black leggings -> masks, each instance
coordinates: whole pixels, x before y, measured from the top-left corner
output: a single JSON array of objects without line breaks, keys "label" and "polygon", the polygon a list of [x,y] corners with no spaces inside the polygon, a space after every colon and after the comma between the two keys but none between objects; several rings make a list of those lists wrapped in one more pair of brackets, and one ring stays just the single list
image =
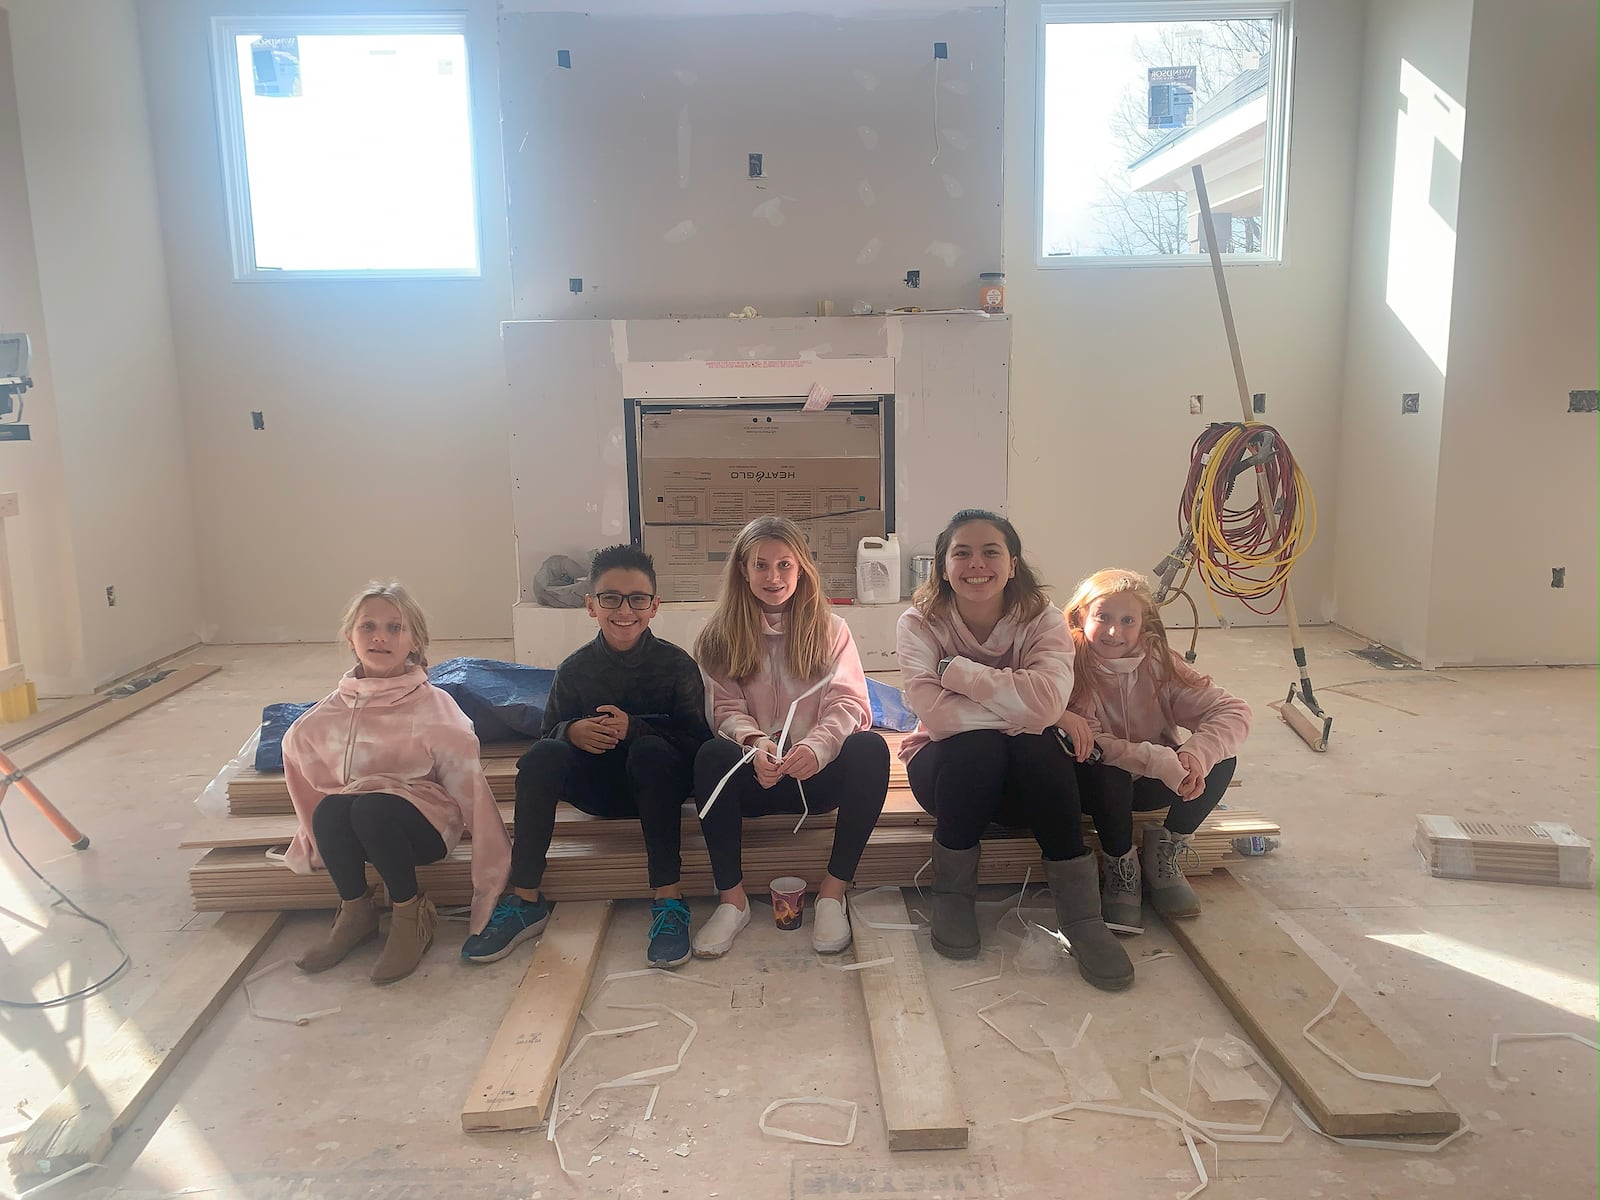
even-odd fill
[{"label": "black leggings", "polygon": [[1228,758],[1217,763],[1207,775],[1204,792],[1193,800],[1183,801],[1161,780],[1148,777],[1134,779],[1127,771],[1105,764],[1077,764],[1077,772],[1084,810],[1092,816],[1102,849],[1108,856],[1121,857],[1132,848],[1133,812],[1168,809],[1164,824],[1169,831],[1181,834],[1192,834],[1212,811],[1225,793],[1236,769],[1236,758]]},{"label": "black leggings", "polygon": [[[889,772],[889,751],[882,735],[869,730],[848,735],[836,758],[804,784],[806,805],[813,814],[837,811],[834,838],[827,872],[837,879],[851,881],[886,800]],[[710,813],[701,820],[717,890],[726,891],[742,883],[742,818],[804,811],[797,781],[786,776],[769,789],[761,786],[748,762],[727,782]],[[725,774],[739,761],[744,749],[726,738],[716,738],[702,746],[695,760],[695,796],[702,806]]]},{"label": "black leggings", "polygon": [[986,827],[993,823],[1032,830],[1045,859],[1056,861],[1077,858],[1085,852],[1077,781],[1072,762],[1054,734],[1010,734],[997,730],[972,730],[924,745],[907,764],[908,781],[920,806],[936,816],[936,839],[949,850],[967,850],[977,845]]},{"label": "black leggings", "polygon": [[312,813],[312,831],[321,857],[343,901],[353,901],[363,896],[367,888],[365,864],[371,861],[384,883],[391,903],[404,903],[418,894],[415,866],[442,860],[448,853],[441,835],[423,813],[407,799],[386,792],[326,795]]},{"label": "black leggings", "polygon": [[603,819],[638,819],[645,839],[650,887],[655,890],[680,882],[681,809],[691,790],[692,768],[686,757],[659,735],[638,736],[603,754],[590,754],[561,739],[547,738],[535,742],[519,761],[515,787],[515,829],[510,880],[513,887],[533,891],[541,886],[559,803],[565,801],[586,813]]}]

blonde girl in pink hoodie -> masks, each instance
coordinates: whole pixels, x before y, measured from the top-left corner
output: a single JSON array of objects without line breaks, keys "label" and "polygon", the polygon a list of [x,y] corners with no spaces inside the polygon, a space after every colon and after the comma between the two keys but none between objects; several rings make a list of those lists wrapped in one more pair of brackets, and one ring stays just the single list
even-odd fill
[{"label": "blonde girl in pink hoodie", "polygon": [[932,943],[939,953],[953,959],[975,958],[982,949],[975,908],[983,831],[992,823],[1029,828],[1039,843],[1061,931],[1069,939],[1080,976],[1103,991],[1123,990],[1134,983],[1133,964],[1101,918],[1094,857],[1085,846],[1075,771],[1053,728],[1073,688],[1073,650],[1060,615],[1022,556],[1022,543],[1011,521],[987,510],[957,512],[935,543],[934,570],[897,623],[897,650],[906,700],[920,723],[900,746],[913,796],[937,819],[932,846]]},{"label": "blonde girl in pink hoodie", "polygon": [[[1163,917],[1194,916],[1200,907],[1180,868],[1192,851],[1190,837],[1221,799],[1235,771],[1237,749],[1250,731],[1251,708],[1198,673],[1171,650],[1149,583],[1136,572],[1107,568],[1090,576],[1080,584],[1066,608],[1066,625],[1075,647],[1076,681],[1069,705],[1059,721],[1078,749],[1080,786],[1084,807],[1094,819],[1102,847],[1102,907],[1107,924],[1121,932],[1141,932],[1141,873],[1148,878],[1152,903]],[[1141,853],[1132,845],[1132,812],[1166,809],[1164,825],[1146,830]],[[1099,745],[1104,759],[1099,765],[1082,761],[1091,745]]]},{"label": "blonde girl in pink hoodie", "polygon": [[742,818],[776,813],[837,813],[831,858],[813,909],[813,946],[819,953],[838,953],[852,942],[845,894],[886,798],[890,762],[886,741],[872,730],[865,675],[848,626],[830,607],[801,529],[786,518],[765,515],[747,524],[732,546],[717,608],[695,645],[695,657],[705,675],[714,737],[700,748],[695,762],[695,795],[702,808],[726,775],[727,780],[702,826],[721,903],[693,940],[693,954],[707,959],[724,955],[749,920],[748,900],[742,885]]},{"label": "blonde girl in pink hoodie", "polygon": [[481,931],[506,884],[511,846],[481,767],[474,728],[451,697],[427,681],[427,618],[400,584],[372,584],[351,601],[340,628],[357,661],[334,692],[300,717],[282,740],[286,782],[300,824],[285,861],[298,874],[326,868],[343,901],[329,934],[297,962],[307,972],[327,970],[378,932],[379,912],[365,872],[370,861],[383,881],[393,908],[388,937],[370,976],[375,983],[391,983],[412,973],[431,943],[438,920],[434,906],[418,889],[416,866],[444,859],[465,833],[472,835],[472,930]]}]

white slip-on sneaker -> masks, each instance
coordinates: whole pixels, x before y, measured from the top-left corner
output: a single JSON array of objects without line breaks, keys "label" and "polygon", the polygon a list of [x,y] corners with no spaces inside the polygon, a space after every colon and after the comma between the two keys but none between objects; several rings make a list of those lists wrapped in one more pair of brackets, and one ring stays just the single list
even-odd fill
[{"label": "white slip-on sneaker", "polygon": [[852,934],[845,901],[824,897],[815,903],[813,911],[813,946],[816,953],[831,954],[841,952],[851,944]]},{"label": "white slip-on sneaker", "polygon": [[702,958],[716,958],[725,955],[731,947],[738,933],[748,925],[750,918],[750,910],[748,904],[743,910],[729,903],[720,903],[710,919],[693,936],[693,955]]}]

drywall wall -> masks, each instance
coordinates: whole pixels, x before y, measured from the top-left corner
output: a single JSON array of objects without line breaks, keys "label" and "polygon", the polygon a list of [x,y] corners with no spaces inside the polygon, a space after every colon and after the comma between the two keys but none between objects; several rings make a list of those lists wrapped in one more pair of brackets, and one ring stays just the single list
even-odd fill
[{"label": "drywall wall", "polygon": [[22,397],[23,417],[30,430],[30,441],[0,441],[0,492],[13,491],[19,496],[19,515],[5,522],[22,660],[32,680],[43,694],[68,694],[86,687],[67,501],[48,338],[45,327],[16,100],[9,15],[0,8],[0,330],[30,334],[34,387]]},{"label": "drywall wall", "polygon": [[[270,12],[326,12],[326,4],[223,0],[177,4],[140,2],[139,39],[146,71],[189,451],[207,641],[328,640],[347,597],[372,577],[403,579],[429,610],[434,637],[508,637],[515,584],[504,382],[498,324],[510,313],[498,132],[495,12],[493,0],[472,0],[466,8],[484,273],[473,279],[233,282],[208,48],[211,16]],[[339,10],[387,12],[436,9],[422,0],[351,1]],[[251,411],[262,412],[265,429],[252,430]]]},{"label": "drywall wall", "polygon": [[[675,7],[656,16],[505,12],[500,19],[505,152],[516,314],[524,318],[721,316],[750,304],[768,316],[811,315],[825,299],[843,316],[857,306],[976,307],[979,272],[998,270],[1000,252],[1004,10],[991,6],[936,14],[870,10],[851,17],[794,12],[692,16]],[[751,154],[761,154],[761,178],[751,178]]]},{"label": "drywall wall", "polygon": [[[508,322],[503,331],[510,395],[511,448],[521,601],[534,602],[534,573],[549,554],[564,554],[586,561],[593,549],[630,538],[625,398],[657,400],[803,396],[819,381],[840,396],[894,394],[894,522],[907,581],[911,555],[932,552],[935,538],[953,512],[962,507],[1006,508],[1008,319],[969,313],[827,318]],[[675,377],[647,392],[637,384],[669,374]],[[949,483],[962,478],[959,494]]]},{"label": "drywall wall", "polygon": [[[63,473],[84,673],[89,683],[105,682],[194,643],[199,627],[190,496],[140,62],[130,51],[137,39],[133,0],[10,0],[10,26],[20,127]],[[116,607],[107,604],[106,588],[115,588]]]},{"label": "drywall wall", "polygon": [[[1427,660],[1435,664],[1592,663],[1596,662],[1597,415],[1567,413],[1568,391],[1597,387],[1597,364],[1596,9],[1572,0],[1528,0],[1515,6],[1480,2],[1474,5],[1449,366],[1442,433]],[[1565,588],[1551,588],[1551,567],[1566,567]]]},{"label": "drywall wall", "polygon": [[[1035,116],[1040,6],[1032,0],[1017,0],[1007,8],[1005,247],[1009,307],[1013,322],[1011,508],[1029,552],[1061,598],[1081,575],[1112,564],[1148,571],[1177,540],[1176,513],[1193,440],[1210,420],[1238,420],[1238,401],[1211,274],[1203,265],[1035,267]],[[1265,419],[1281,430],[1308,475],[1324,519],[1321,536],[1293,576],[1302,620],[1326,620],[1331,608],[1333,542],[1327,522],[1337,505],[1337,450],[1344,352],[1345,302],[1360,82],[1363,5],[1357,0],[1328,0],[1296,7],[1297,34],[1284,263],[1230,268],[1228,281],[1249,387],[1268,396]],[[1206,396],[1204,415],[1189,416],[1186,400],[1194,392]],[[1243,621],[1261,621],[1232,603],[1224,611]]]},{"label": "drywall wall", "polygon": [[[1354,229],[1352,237],[1340,459],[1333,533],[1336,540],[1336,619],[1342,624],[1420,661],[1426,653],[1440,441],[1444,419],[1463,121],[1473,6],[1471,0],[1395,0],[1368,7]],[[1417,394],[1416,412],[1402,412],[1405,393]]]}]

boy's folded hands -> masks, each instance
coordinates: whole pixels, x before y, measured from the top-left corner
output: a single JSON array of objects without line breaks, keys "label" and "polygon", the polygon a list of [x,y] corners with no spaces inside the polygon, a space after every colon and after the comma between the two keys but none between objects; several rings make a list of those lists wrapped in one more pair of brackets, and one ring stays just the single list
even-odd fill
[{"label": "boy's folded hands", "polygon": [[628,714],[613,705],[602,705],[597,707],[596,716],[574,720],[567,727],[567,739],[579,749],[592,754],[602,754],[616,747],[627,735],[631,719]]}]

